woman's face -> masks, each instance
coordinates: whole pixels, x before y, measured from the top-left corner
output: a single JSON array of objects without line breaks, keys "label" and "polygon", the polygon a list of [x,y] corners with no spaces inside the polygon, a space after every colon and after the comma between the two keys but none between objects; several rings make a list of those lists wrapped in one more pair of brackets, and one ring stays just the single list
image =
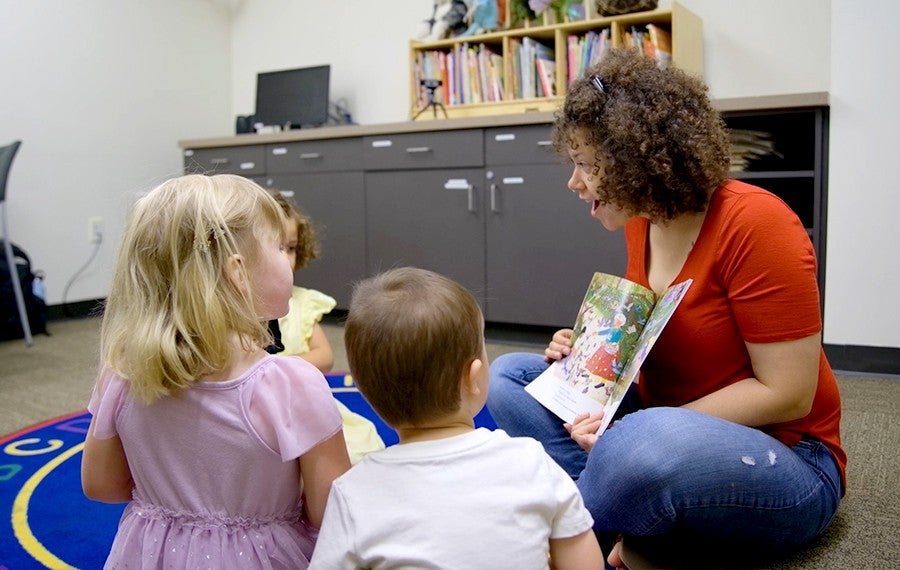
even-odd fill
[{"label": "woman's face", "polygon": [[574,167],[572,175],[567,184],[568,188],[577,194],[580,199],[591,204],[590,215],[599,221],[608,231],[614,231],[624,226],[632,216],[621,209],[611,204],[601,202],[599,189],[605,172],[605,163],[601,156],[598,163],[596,150],[586,144],[582,135],[576,132],[573,136],[573,143],[568,152]]}]

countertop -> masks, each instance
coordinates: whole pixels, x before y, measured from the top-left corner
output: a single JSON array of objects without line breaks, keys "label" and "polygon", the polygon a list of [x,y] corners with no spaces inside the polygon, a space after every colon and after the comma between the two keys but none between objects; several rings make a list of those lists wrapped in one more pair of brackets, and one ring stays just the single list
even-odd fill
[{"label": "countertop", "polygon": [[[253,133],[218,137],[180,140],[177,145],[183,149],[193,149],[283,143],[312,140],[369,136],[465,129],[516,126],[552,123],[553,112],[536,112],[446,119],[411,121],[366,125],[347,125],[295,130],[273,133],[257,134]],[[826,91],[805,93],[714,99],[712,104],[719,110],[724,112],[752,110],[828,106],[830,97]]]}]

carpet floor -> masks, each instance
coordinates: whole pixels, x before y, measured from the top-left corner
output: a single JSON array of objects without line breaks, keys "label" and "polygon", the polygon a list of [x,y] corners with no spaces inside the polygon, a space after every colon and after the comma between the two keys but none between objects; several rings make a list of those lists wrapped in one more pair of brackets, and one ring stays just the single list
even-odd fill
[{"label": "carpet floor", "polygon": [[[900,378],[840,372],[838,378],[843,403],[842,438],[849,458],[847,494],[831,527],[806,550],[767,567],[777,570],[835,568],[900,569]],[[0,487],[8,485],[15,490],[12,502],[38,470],[83,440],[86,423],[73,413],[85,408],[95,375],[99,321],[92,318],[50,322],[51,336],[37,335],[34,346],[27,349],[22,341],[0,341],[0,434],[16,434],[50,418],[63,417],[52,437],[45,434],[36,441],[24,442],[20,433],[15,440],[0,438]],[[74,455],[32,481],[31,499],[26,510],[35,540],[44,540],[54,548],[50,552],[65,561],[70,552],[47,538],[52,532],[64,537],[67,543],[86,543],[88,531],[105,524],[95,509],[107,509],[107,521],[112,520],[107,540],[111,540],[121,506],[99,505],[83,498],[76,476],[55,483],[64,469],[81,464]],[[488,327],[487,349],[490,360],[509,351],[541,352],[547,335],[542,333],[529,338],[513,338]],[[4,499],[0,520],[0,570],[49,567],[31,556],[29,564],[11,565],[5,562],[6,551],[19,541],[12,527],[13,505]],[[322,323],[335,352],[335,370],[348,370],[340,323]],[[46,501],[43,522],[31,521],[39,500]],[[76,522],[66,527],[62,520],[64,513],[78,513]],[[54,452],[45,451],[53,438],[62,442]],[[101,565],[76,563],[75,567],[96,568]],[[66,490],[54,491],[50,484],[68,486]],[[106,546],[95,556],[104,559]]]}]

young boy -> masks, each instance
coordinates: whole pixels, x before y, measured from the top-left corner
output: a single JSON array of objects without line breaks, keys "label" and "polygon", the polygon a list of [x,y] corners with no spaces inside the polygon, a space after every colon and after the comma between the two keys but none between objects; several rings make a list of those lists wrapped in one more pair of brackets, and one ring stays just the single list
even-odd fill
[{"label": "young boy", "polygon": [[345,326],[345,342],[350,369],[359,389],[380,417],[398,432],[399,444],[369,455],[333,484],[310,569],[415,567],[420,568],[548,568],[566,569],[603,567],[602,554],[592,530],[592,521],[573,482],[532,438],[510,438],[505,432],[474,428],[474,417],[485,404],[489,379],[481,310],[473,296],[460,285],[431,271],[399,267],[357,284]]}]

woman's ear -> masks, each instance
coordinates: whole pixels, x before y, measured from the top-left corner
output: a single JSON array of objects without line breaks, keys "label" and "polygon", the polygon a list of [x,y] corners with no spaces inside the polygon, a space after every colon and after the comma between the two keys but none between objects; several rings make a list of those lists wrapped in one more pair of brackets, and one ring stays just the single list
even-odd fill
[{"label": "woman's ear", "polygon": [[239,254],[235,253],[228,257],[225,263],[224,268],[225,278],[236,288],[240,291],[246,293],[249,291],[249,284],[247,281],[247,276],[246,269],[243,257]]}]

